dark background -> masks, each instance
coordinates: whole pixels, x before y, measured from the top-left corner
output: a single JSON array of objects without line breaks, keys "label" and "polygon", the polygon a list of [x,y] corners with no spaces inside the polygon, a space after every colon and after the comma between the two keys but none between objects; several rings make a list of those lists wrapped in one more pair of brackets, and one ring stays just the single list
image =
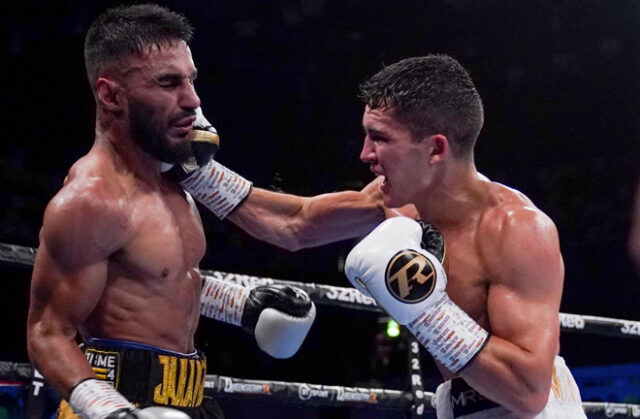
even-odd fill
[{"label": "dark background", "polygon": [[[196,84],[207,118],[218,128],[223,146],[217,159],[253,181],[256,186],[305,195],[363,187],[373,176],[358,158],[363,136],[360,121],[363,108],[356,97],[358,84],[386,64],[414,55],[445,52],[457,58],[471,73],[484,100],[486,121],[476,149],[477,169],[492,179],[523,191],[554,220],[559,230],[567,274],[561,311],[640,320],[640,279],[632,268],[626,249],[632,200],[640,165],[640,3],[636,0],[523,1],[519,0],[358,1],[348,0],[295,0],[287,1],[166,1],[158,2],[186,15],[196,27],[192,50],[200,74]],[[0,159],[0,242],[36,247],[44,206],[60,187],[69,165],[89,150],[93,140],[94,106],[84,71],[82,49],[84,33],[96,15],[118,1],[14,1],[1,1],[4,105]],[[386,367],[376,356],[375,334],[382,329],[373,314],[321,306],[316,326],[299,354],[289,361],[275,361],[260,353],[251,337],[232,327],[204,319],[197,339],[210,355],[210,372],[241,377],[347,385],[377,385],[389,388],[405,388],[405,354],[397,343]],[[202,212],[209,246],[202,268],[292,280],[348,286],[338,264],[354,243],[350,241],[292,253],[256,241],[229,223]],[[2,265],[2,315],[5,320],[0,359],[26,361],[25,326],[30,271]],[[571,367],[640,361],[638,340],[562,335],[562,351]],[[424,374],[436,376],[427,358]]]}]

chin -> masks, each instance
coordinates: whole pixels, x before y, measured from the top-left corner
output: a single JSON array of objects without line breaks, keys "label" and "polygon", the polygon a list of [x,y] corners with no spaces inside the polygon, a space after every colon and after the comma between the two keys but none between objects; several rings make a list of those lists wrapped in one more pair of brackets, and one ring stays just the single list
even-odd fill
[{"label": "chin", "polygon": [[383,195],[383,202],[386,207],[391,208],[398,208],[410,203],[405,200],[400,199],[396,197],[393,197],[389,195],[385,195],[384,197]]},{"label": "chin", "polygon": [[385,207],[390,208],[397,208],[402,206],[402,204],[399,204],[397,199],[394,198],[390,196],[387,195],[382,198],[382,202],[384,202]]}]

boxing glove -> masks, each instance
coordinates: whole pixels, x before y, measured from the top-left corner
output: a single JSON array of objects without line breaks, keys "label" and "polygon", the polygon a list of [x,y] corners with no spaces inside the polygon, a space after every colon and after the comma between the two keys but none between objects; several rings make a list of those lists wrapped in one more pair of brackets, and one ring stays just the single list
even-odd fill
[{"label": "boxing glove", "polygon": [[166,171],[170,177],[179,182],[183,181],[196,171],[205,166],[214,158],[220,146],[220,140],[216,130],[204,116],[201,107],[196,108],[196,119],[193,124],[193,130],[190,137],[190,142],[192,155],[186,162],[170,166],[170,169]]},{"label": "boxing glove", "polygon": [[87,419],[189,419],[188,415],[180,411],[173,409],[160,406],[138,409],[131,403],[112,386],[108,383],[94,378],[89,378],[81,381],[72,388],[70,394],[69,403],[75,413],[81,417]]},{"label": "boxing glove", "polygon": [[281,359],[293,356],[301,346],[315,319],[316,310],[307,293],[300,289],[286,285],[264,285],[253,288],[248,288],[212,277],[205,276],[201,299],[201,314],[208,317],[240,326],[246,331],[253,334],[259,347],[273,357]]},{"label": "boxing glove", "polygon": [[223,219],[237,207],[250,193],[252,186],[251,182],[214,160],[215,155],[220,148],[220,141],[216,130],[203,115],[202,109],[198,106],[191,136],[191,146],[192,156],[186,162],[172,166],[163,164],[163,171],[167,172],[170,177],[175,180],[198,201],[214,213],[218,218]]},{"label": "boxing glove", "polygon": [[150,407],[141,409],[122,409],[108,415],[105,419],[190,419],[190,416],[178,410],[159,406]]},{"label": "boxing glove", "polygon": [[443,365],[453,372],[458,372],[472,360],[488,341],[488,333],[455,304],[450,299],[446,292],[447,277],[441,262],[444,258],[444,239],[435,227],[404,217],[395,217],[385,220],[352,249],[345,261],[345,274],[354,286],[372,297],[399,323],[406,326],[423,346]]}]

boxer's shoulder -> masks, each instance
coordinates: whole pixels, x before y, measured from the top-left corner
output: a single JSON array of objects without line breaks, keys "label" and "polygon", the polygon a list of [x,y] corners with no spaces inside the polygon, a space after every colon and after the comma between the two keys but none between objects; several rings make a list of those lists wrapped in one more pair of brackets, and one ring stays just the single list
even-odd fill
[{"label": "boxer's shoulder", "polygon": [[62,249],[77,243],[84,243],[82,249],[87,250],[86,244],[95,244],[102,250],[109,253],[123,243],[130,229],[131,207],[123,192],[122,186],[104,176],[83,168],[74,168],[64,186],[51,200],[48,204],[44,214],[42,234],[53,247]]},{"label": "boxer's shoulder", "polygon": [[485,205],[479,207],[479,215],[476,230],[479,239],[489,247],[496,246],[510,245],[509,240],[521,240],[532,234],[557,234],[553,221],[543,212],[524,194],[517,190],[495,182],[490,182],[487,188]]}]

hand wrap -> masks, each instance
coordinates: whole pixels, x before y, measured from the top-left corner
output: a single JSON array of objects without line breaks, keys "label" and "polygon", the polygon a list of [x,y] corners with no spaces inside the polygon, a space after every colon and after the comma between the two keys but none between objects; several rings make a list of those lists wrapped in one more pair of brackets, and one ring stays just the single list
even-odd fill
[{"label": "hand wrap", "polygon": [[215,155],[220,148],[220,140],[216,130],[203,115],[201,108],[197,108],[191,139],[191,145],[192,157],[183,163],[172,166],[164,164],[164,171],[168,171],[169,176],[180,183],[183,188],[215,214],[218,218],[223,219],[237,207],[249,194],[252,187],[252,183],[214,160]]},{"label": "hand wrap", "polygon": [[264,285],[249,289],[236,284],[205,276],[201,299],[201,314],[222,321],[243,327],[248,332],[254,334],[257,343],[260,348],[275,358],[288,358],[294,355],[302,344],[315,319],[316,309],[306,292],[297,288],[284,285]]}]

